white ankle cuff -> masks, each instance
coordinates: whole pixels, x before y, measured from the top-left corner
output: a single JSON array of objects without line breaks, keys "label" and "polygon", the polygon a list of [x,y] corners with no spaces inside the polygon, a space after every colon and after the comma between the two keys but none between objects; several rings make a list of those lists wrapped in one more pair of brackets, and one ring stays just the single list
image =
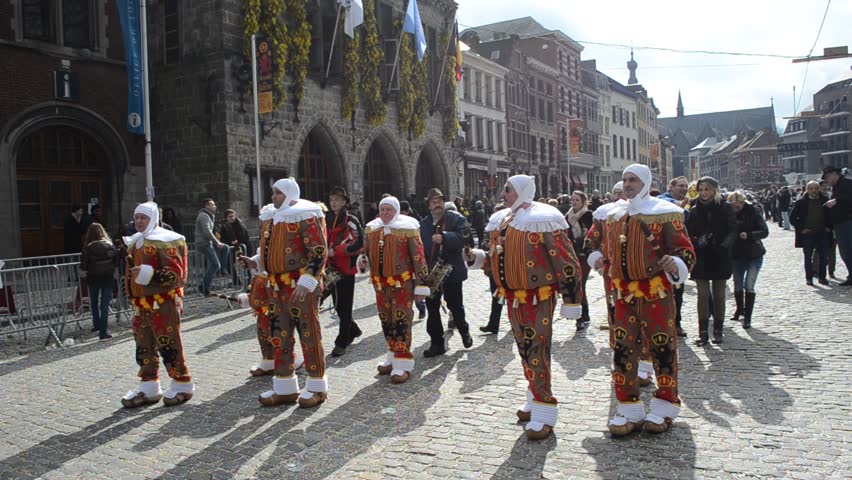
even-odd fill
[{"label": "white ankle cuff", "polygon": [[652,362],[643,360],[639,360],[638,371],[640,378],[647,378],[654,373],[654,367]]},{"label": "white ankle cuff", "polygon": [[291,395],[300,392],[299,383],[297,377],[295,375],[286,378],[276,377],[273,380],[273,393],[279,395]]},{"label": "white ankle cuff", "polygon": [[538,421],[536,421],[530,420],[525,426],[525,430],[532,430],[537,432],[542,430],[544,428],[545,424]]},{"label": "white ankle cuff", "polygon": [[393,362],[394,357],[394,353],[392,351],[388,351],[384,360],[380,362],[379,362],[378,366],[384,367],[391,366]]},{"label": "white ankle cuff", "polygon": [[260,363],[252,368],[252,370],[260,370],[269,371],[274,369],[274,359],[262,359]]},{"label": "white ankle cuff", "polygon": [[178,382],[172,379],[169,389],[163,394],[167,398],[173,398],[179,393],[186,393],[193,394],[195,389],[193,382]]},{"label": "white ankle cuff", "polygon": [[392,363],[394,371],[400,370],[404,372],[410,372],[414,369],[415,362],[413,358],[400,358],[394,357]]},{"label": "white ankle cuff", "polygon": [[524,412],[529,413],[531,410],[534,399],[532,392],[528,389],[526,392],[526,402],[520,406],[519,405],[518,410]]},{"label": "white ankle cuff", "polygon": [[157,379],[152,381],[141,382],[136,392],[141,392],[147,397],[152,397],[157,396],[162,394],[162,391],[160,383]]},{"label": "white ankle cuff", "polygon": [[558,404],[548,404],[537,402],[533,402],[531,408],[531,422],[539,423],[552,426],[555,426],[558,415]]},{"label": "white ankle cuff", "polygon": [[309,377],[306,381],[305,386],[305,390],[309,392],[316,393],[328,393],[328,385],[327,378],[324,376],[320,378]]},{"label": "white ankle cuff", "polygon": [[[673,420],[678,416],[681,408],[679,406],[665,400],[664,400],[655,397],[651,399],[649,417],[652,415],[661,419],[669,418]],[[659,424],[663,422],[656,421],[654,422]]]},{"label": "white ankle cuff", "polygon": [[[619,403],[616,416],[611,420],[610,424],[615,425],[623,425],[627,422],[637,423],[644,420],[645,416],[645,409],[644,405],[641,401],[634,403]],[[624,421],[620,423],[616,422],[619,417],[623,417]]]}]

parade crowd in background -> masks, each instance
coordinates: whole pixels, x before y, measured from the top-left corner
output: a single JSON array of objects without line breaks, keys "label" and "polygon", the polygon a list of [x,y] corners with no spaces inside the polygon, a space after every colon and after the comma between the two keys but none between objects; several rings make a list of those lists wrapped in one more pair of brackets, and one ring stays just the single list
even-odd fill
[{"label": "parade crowd in background", "polygon": [[[803,249],[804,282],[836,288],[852,285],[836,278],[838,253],[849,274],[852,257],[852,180],[840,168],[825,168],[820,182],[756,191],[728,190],[709,176],[690,183],[685,177],[672,178],[665,193],[653,188],[649,167],[637,163],[624,170],[622,180],[605,193],[576,191],[553,198],[537,198],[534,176],[510,176],[498,198],[449,198],[435,187],[423,198],[398,199],[387,194],[360,207],[341,186],[332,188],[325,199],[303,199],[296,179],[279,179],[271,190],[272,203],[260,209],[260,231],[254,242],[235,210],[224,210],[222,217],[214,198],[203,198],[191,229],[179,220],[172,208],[161,209],[152,201],[137,206],[132,222],[110,231],[97,204],[86,213],[75,204],[65,223],[65,252],[82,252],[80,270],[89,283],[94,331],[108,340],[107,313],[116,281],[123,283],[135,309],[133,325],[141,383],[120,400],[128,409],[161,401],[172,406],[188,401],[196,388],[183,353],[180,325],[188,266],[186,233],[207,265],[198,290],[209,297],[215,276],[235,276],[238,263],[251,273],[247,291],[234,300],[254,311],[262,359],[248,371],[253,376],[272,376],[272,388],[258,397],[264,407],[298,402],[305,409],[325,403],[330,387],[318,317],[320,303],[330,298],[340,322],[331,356],[341,356],[362,333],[352,316],[355,276],[366,275],[373,287],[379,318],[388,349],[376,370],[397,385],[409,380],[416,364],[411,345],[414,311],[425,321],[431,344],[422,355],[428,359],[448,352],[447,328],[457,330],[463,349],[473,346],[472,327],[485,334],[498,334],[505,309],[528,384],[525,402],[516,410],[530,440],[547,438],[556,424],[559,407],[551,389],[550,352],[554,318],[570,318],[579,333],[595,322],[609,332],[613,352],[612,379],[618,404],[607,428],[617,437],[641,429],[655,434],[667,431],[679,412],[677,344],[692,328],[696,346],[724,343],[725,320],[737,322],[746,330],[759,321],[758,278],[766,251],[761,241],[769,235],[768,221],[795,232],[793,247]],[[479,269],[489,278],[491,312],[488,319],[470,318],[465,314],[463,283]],[[585,288],[593,269],[604,282],[607,318],[592,319]],[[695,281],[698,329],[682,323],[684,282]],[[641,403],[640,388],[656,383],[649,409]],[[173,383],[162,391],[158,373],[161,358]],[[733,313],[728,319],[728,281],[733,278]],[[295,372],[301,368],[308,374],[302,387]]]}]

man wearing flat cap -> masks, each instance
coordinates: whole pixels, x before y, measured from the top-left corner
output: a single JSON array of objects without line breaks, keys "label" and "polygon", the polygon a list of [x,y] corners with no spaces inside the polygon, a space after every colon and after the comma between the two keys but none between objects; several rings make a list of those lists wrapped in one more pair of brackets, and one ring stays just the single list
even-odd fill
[{"label": "man wearing flat cap", "polygon": [[836,236],[838,248],[849,273],[847,280],[839,285],[844,286],[852,286],[852,179],[845,176],[840,168],[831,166],[825,168],[822,176],[832,187],[832,198],[825,205],[830,210],[830,220]]},{"label": "man wearing flat cap", "polygon": [[445,205],[447,198],[438,188],[431,188],[427,195],[428,214],[421,219],[419,228],[428,266],[432,268],[440,261],[452,266],[452,270],[438,287],[426,301],[428,314],[427,329],[431,339],[431,347],[424,352],[424,357],[432,357],[446,353],[443,324],[441,317],[441,298],[444,297],[465,348],[470,348],[473,342],[465,316],[463,301],[462,282],[467,279],[467,271],[462,254],[465,244],[464,232],[466,221],[464,217],[456,211],[448,210]]}]

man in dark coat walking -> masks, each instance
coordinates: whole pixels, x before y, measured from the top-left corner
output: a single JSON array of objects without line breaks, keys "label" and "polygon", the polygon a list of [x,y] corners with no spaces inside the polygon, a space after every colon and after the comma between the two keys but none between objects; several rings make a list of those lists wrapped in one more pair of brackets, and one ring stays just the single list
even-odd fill
[{"label": "man in dark coat walking", "polygon": [[[431,339],[431,347],[423,353],[425,357],[432,357],[446,353],[443,325],[440,314],[442,294],[446,301],[465,348],[470,348],[473,342],[465,316],[463,301],[462,282],[467,279],[467,268],[463,259],[465,218],[457,212],[445,210],[446,198],[439,189],[433,188],[428,191],[427,199],[430,212],[420,220],[420,232],[427,263],[431,270],[440,259],[452,266],[452,271],[443,281],[439,291],[426,299],[428,315],[427,322],[427,330]],[[430,285],[431,288],[438,289],[437,285]]]},{"label": "man in dark coat walking", "polygon": [[845,176],[838,167],[827,167],[823,173],[823,177],[832,187],[832,199],[825,204],[830,210],[830,221],[833,227],[837,240],[839,251],[849,273],[846,281],[839,285],[844,286],[852,286],[852,179]]},{"label": "man in dark coat walking", "polygon": [[827,255],[831,230],[831,212],[827,205],[829,201],[828,197],[821,193],[818,182],[812,181],[807,184],[806,194],[796,201],[790,214],[790,222],[795,229],[795,248],[802,248],[805,257],[804,262],[807,285],[813,286],[813,254],[815,250],[818,257],[818,282],[823,285],[829,284],[826,277],[827,263]]}]

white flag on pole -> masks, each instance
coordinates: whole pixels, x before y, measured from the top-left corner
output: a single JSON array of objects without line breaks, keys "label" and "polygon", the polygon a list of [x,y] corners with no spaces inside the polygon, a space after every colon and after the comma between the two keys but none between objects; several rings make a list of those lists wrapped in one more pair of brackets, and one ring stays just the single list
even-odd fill
[{"label": "white flag on pole", "polygon": [[363,7],[362,0],[337,0],[340,5],[347,11],[344,24],[344,32],[353,39],[354,37],[354,29],[363,23]]}]

